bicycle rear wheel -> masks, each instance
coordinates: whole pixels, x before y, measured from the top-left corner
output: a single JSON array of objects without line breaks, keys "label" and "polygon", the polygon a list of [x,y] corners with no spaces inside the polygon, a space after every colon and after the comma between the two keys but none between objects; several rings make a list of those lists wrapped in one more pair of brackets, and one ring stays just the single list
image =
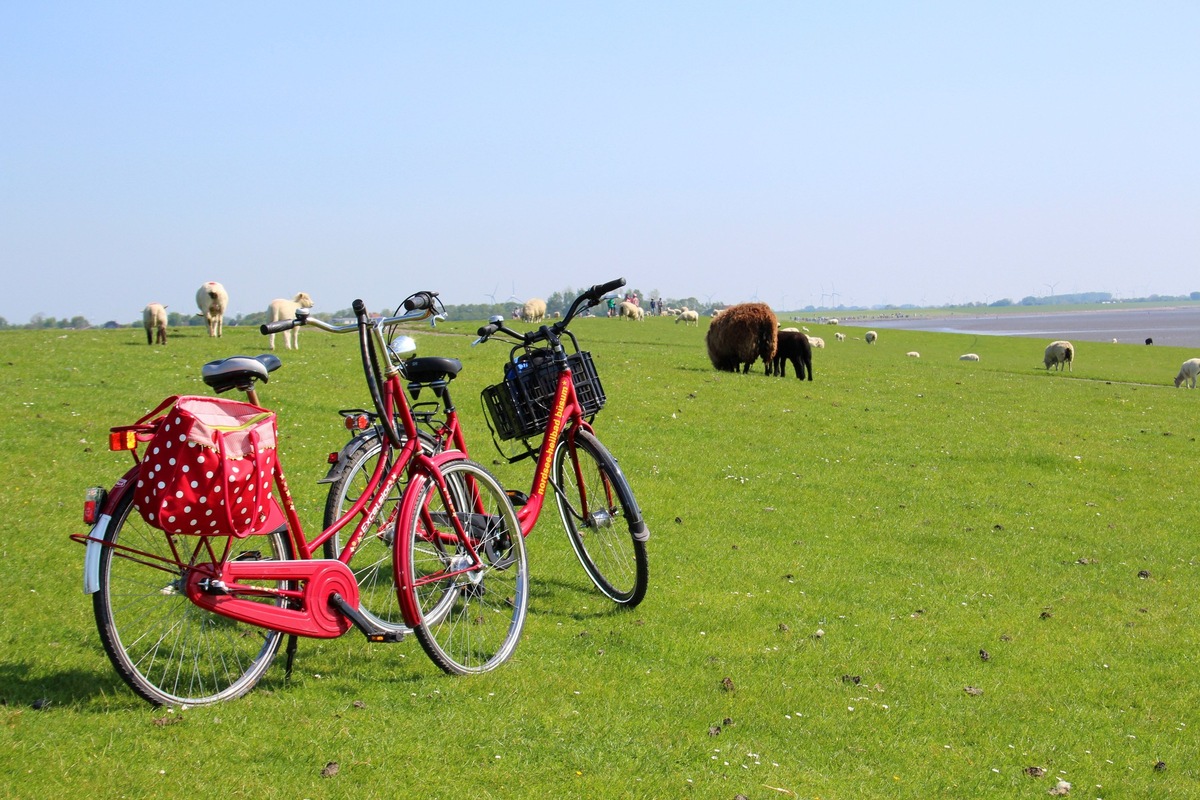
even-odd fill
[{"label": "bicycle rear wheel", "polygon": [[[133,507],[134,492],[130,491],[119,501],[105,535],[100,559],[98,591],[93,595],[94,612],[103,646],[119,676],[139,695],[155,705],[202,705],[240,697],[254,687],[270,666],[284,635],[208,612],[193,604],[184,593],[185,570],[168,565],[196,550],[202,537],[169,535],[146,524]],[[289,543],[280,532],[246,538],[239,543],[241,550],[234,558],[284,560],[291,558]],[[119,544],[162,561],[113,548]],[[283,589],[287,582],[269,584]],[[263,599],[281,605],[287,601]]]},{"label": "bicycle rear wheel", "polygon": [[557,444],[553,460],[554,491],[560,515],[572,547],[589,578],[604,595],[619,605],[633,607],[643,600],[648,584],[648,563],[645,542],[634,536],[628,525],[632,517],[640,517],[640,512],[626,507],[626,501],[633,503],[633,494],[615,459],[593,434],[585,430],[576,430],[573,436],[564,436]]},{"label": "bicycle rear wheel", "polygon": [[[399,606],[393,559],[396,552],[395,542],[399,511],[404,485],[398,482],[390,491],[379,513],[365,533],[349,564],[358,582],[360,597],[359,611],[381,629],[392,633],[407,634],[409,630]],[[324,515],[324,528],[328,528],[354,504],[366,490],[383,448],[381,435],[361,446],[346,465],[341,475],[330,487]],[[323,545],[326,558],[339,558],[345,538],[352,532],[355,521],[348,524]],[[420,431],[421,448],[427,454],[432,454],[437,450],[436,440]]]},{"label": "bicycle rear wheel", "polygon": [[[528,576],[524,541],[514,509],[504,489],[492,475],[474,461],[462,460],[446,463],[440,468],[448,490],[444,494],[430,475],[408,490],[419,492],[411,512],[402,522],[402,537],[396,562],[404,569],[397,577],[403,607],[410,613],[409,623],[426,653],[441,668],[452,675],[488,672],[508,659],[518,644],[528,607]],[[462,529],[479,558],[475,560],[456,531]]]}]

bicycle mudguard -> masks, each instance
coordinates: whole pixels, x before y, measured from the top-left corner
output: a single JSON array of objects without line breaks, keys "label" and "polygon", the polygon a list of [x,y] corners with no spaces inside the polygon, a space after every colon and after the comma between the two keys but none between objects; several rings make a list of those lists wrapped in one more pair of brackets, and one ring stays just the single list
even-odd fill
[{"label": "bicycle mudguard", "polygon": [[112,520],[112,515],[117,505],[127,492],[135,487],[140,464],[135,464],[127,473],[118,480],[108,492],[99,517],[84,539],[85,549],[83,577],[83,590],[85,594],[93,594],[100,589],[100,558],[103,546],[102,541]]},{"label": "bicycle mudguard", "polygon": [[331,465],[326,475],[317,481],[318,484],[328,484],[336,482],[342,475],[349,464],[360,450],[379,439],[379,429],[371,428],[355,435],[340,451],[336,462]]},{"label": "bicycle mudguard", "polygon": [[628,526],[631,536],[636,540],[644,543],[649,540],[650,533],[627,480],[616,458],[609,454],[613,467],[623,480],[617,483],[616,488],[622,504],[626,510]]}]

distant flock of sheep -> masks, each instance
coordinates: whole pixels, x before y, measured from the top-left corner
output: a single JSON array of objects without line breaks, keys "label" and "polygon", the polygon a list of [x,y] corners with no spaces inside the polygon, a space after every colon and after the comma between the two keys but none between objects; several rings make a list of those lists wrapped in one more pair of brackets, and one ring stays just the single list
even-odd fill
[{"label": "distant flock of sheep", "polygon": [[[196,301],[200,314],[206,320],[208,335],[212,337],[221,337],[223,333],[223,318],[228,306],[229,298],[225,287],[218,282],[208,281],[197,290]],[[146,332],[148,345],[167,344],[167,306],[153,301],[143,309],[143,324]],[[270,322],[294,318],[298,308],[313,308],[313,301],[307,293],[301,292],[290,300],[281,298],[271,301],[266,311]],[[286,349],[298,349],[298,328],[283,332]],[[275,350],[275,334],[269,336],[270,349]],[[542,308],[544,314],[544,302]]]},{"label": "distant flock of sheep", "polygon": [[[709,358],[714,368],[723,371],[748,373],[752,365],[759,359],[763,361],[767,376],[786,376],[786,363],[791,362],[798,379],[813,380],[812,350],[826,347],[824,339],[809,334],[807,329],[781,328],[773,311],[764,303],[743,303],[715,312],[706,336],[706,346]],[[1072,371],[1076,348],[1070,341],[1056,340],[1045,347],[1043,362],[1046,370]],[[1194,390],[1200,380],[1200,358],[1192,358],[1183,363],[1174,381],[1176,388],[1185,385]],[[862,339],[868,344],[875,344],[879,338],[877,331],[867,330]],[[966,353],[959,356],[961,362],[980,362],[978,353]],[[846,341],[846,334],[835,332],[835,340]],[[908,351],[906,357],[920,358],[920,352]],[[829,319],[826,324],[837,325],[839,320]],[[1145,344],[1153,344],[1152,339],[1147,339]]]}]

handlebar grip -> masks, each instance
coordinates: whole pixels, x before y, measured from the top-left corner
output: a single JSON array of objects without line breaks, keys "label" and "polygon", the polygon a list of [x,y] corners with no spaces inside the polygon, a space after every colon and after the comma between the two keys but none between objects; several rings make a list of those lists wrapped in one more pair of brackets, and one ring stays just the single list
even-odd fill
[{"label": "handlebar grip", "polygon": [[352,308],[356,316],[361,319],[367,316],[367,311],[365,303],[362,299],[355,299],[352,304]]},{"label": "handlebar grip", "polygon": [[263,336],[282,332],[289,330],[295,327],[297,323],[297,319],[286,319],[262,324],[260,327],[260,332]]},{"label": "handlebar grip", "polygon": [[436,297],[436,293],[425,291],[414,293],[404,301],[403,305],[406,311],[425,310],[432,308],[433,302],[433,298]]},{"label": "handlebar grip", "polygon": [[500,325],[490,324],[479,328],[476,335],[482,338],[487,338],[496,333],[499,329]]},{"label": "handlebar grip", "polygon": [[626,280],[622,277],[599,285],[595,285],[588,290],[585,294],[592,299],[598,300],[605,294],[626,285]]}]

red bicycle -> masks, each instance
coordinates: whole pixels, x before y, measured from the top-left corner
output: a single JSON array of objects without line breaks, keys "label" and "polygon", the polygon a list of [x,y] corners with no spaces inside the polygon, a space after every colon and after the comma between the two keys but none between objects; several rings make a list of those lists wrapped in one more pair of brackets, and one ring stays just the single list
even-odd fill
[{"label": "red bicycle", "polygon": [[[509,461],[538,457],[530,493],[510,490],[522,532],[527,537],[537,522],[548,492],[552,493],[572,548],[593,584],[619,606],[634,607],[644,598],[648,582],[647,542],[649,533],[628,482],[617,461],[597,437],[590,423],[606,400],[590,354],[581,350],[568,327],[578,313],[598,305],[604,295],[626,284],[623,278],[583,291],[560,321],[524,334],[505,328],[503,317],[494,317],[478,333],[477,345],[500,332],[515,340],[502,382],[482,392],[496,437],[520,442],[521,452]],[[343,516],[368,492],[373,472],[389,467],[380,416],[361,409],[340,411],[354,435],[341,452],[330,454],[331,469],[323,481],[331,484],[326,507],[326,525]],[[411,385],[414,417],[421,423],[420,446],[427,454],[453,450],[466,454],[467,447],[448,386],[455,373],[442,370],[441,359],[410,358],[403,363],[408,376],[441,376],[441,381],[414,381]],[[392,514],[381,514],[370,523],[371,533],[361,546],[370,552],[355,567],[364,609],[378,624],[402,631],[403,611],[396,606],[391,561]],[[398,336],[388,344],[396,354],[411,354],[416,346],[408,337]],[[404,497],[402,487],[395,487],[386,503],[398,510]],[[327,542],[329,557],[340,553],[338,539]],[[420,392],[432,388],[434,399],[418,403]],[[562,341],[565,334],[574,352],[568,353]]]},{"label": "red bicycle", "polygon": [[[528,607],[527,562],[517,514],[505,490],[488,471],[456,451],[431,454],[423,448],[401,378],[404,360],[386,342],[397,324],[435,315],[433,293],[421,292],[405,300],[404,313],[371,321],[361,300],[354,301],[357,323],[339,327],[306,316],[262,326],[264,335],[305,323],[333,333],[358,332],[365,377],[383,433],[381,458],[364,491],[346,512],[311,540],[304,535],[282,467],[276,462],[272,471],[274,489],[261,523],[244,537],[203,535],[197,530],[171,534],[148,523],[136,509],[135,488],[145,458],[137,448],[150,441],[166,417],[111,429],[110,448],[130,451],[136,463],[110,490],[88,489],[84,515],[91,531],[70,537],[86,545],[84,587],[91,595],[102,644],[119,675],[143,698],[161,705],[205,704],[238,697],[250,690],[270,666],[286,633],[292,636],[288,651],[289,674],[297,636],[333,639],[355,626],[373,642],[396,642],[412,629],[432,660],[449,673],[490,671],[509,658],[517,646]],[[389,542],[394,551],[392,581],[407,628],[386,627],[364,612],[352,564],[357,548],[382,513],[391,519]],[[257,407],[256,385],[281,364],[274,355],[232,357],[205,365],[201,376],[218,394],[240,388]],[[455,375],[462,365],[450,359],[427,359],[413,366],[417,381],[433,386]],[[316,557],[339,533],[347,538],[336,559]],[[388,508],[395,486],[407,485],[400,508]]]}]

